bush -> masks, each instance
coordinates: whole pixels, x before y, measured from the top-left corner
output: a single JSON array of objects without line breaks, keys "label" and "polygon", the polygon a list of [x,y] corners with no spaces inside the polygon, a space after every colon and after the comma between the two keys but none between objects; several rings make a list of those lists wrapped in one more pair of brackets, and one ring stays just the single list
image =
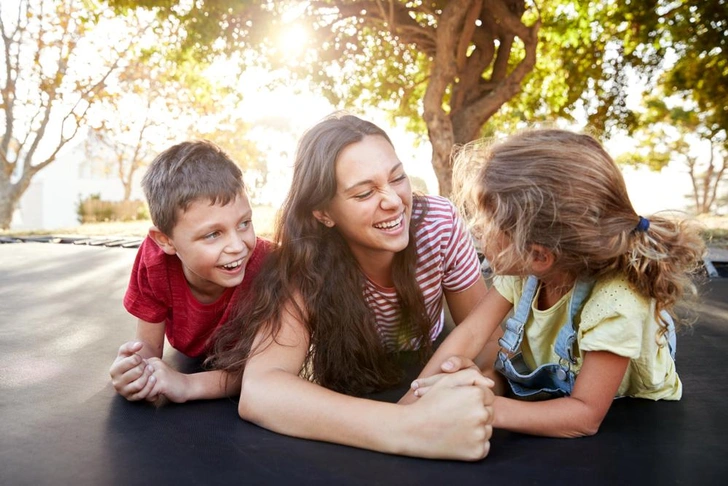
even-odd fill
[{"label": "bush", "polygon": [[706,230],[702,233],[708,245],[720,248],[728,248],[728,229],[722,228],[711,228]]},{"label": "bush", "polygon": [[101,199],[99,194],[93,194],[79,201],[77,209],[78,219],[80,223],[91,223],[115,221],[132,221],[149,219],[149,214],[146,204],[142,201],[135,200],[131,201],[106,201]]}]

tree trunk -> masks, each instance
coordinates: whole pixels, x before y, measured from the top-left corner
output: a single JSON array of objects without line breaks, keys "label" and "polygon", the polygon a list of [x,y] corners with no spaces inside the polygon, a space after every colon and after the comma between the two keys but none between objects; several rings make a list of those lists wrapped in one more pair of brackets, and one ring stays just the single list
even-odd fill
[{"label": "tree trunk", "polygon": [[131,192],[132,188],[132,181],[130,180],[125,180],[127,181],[122,181],[124,189],[123,192],[123,201],[127,203],[130,199]]},{"label": "tree trunk", "polygon": [[19,194],[17,194],[16,187],[10,183],[8,179],[1,175],[0,176],[0,229],[4,230],[9,229],[15,209],[16,209],[19,198]]},{"label": "tree trunk", "polygon": [[[436,33],[436,50],[432,62],[428,85],[423,98],[424,117],[433,150],[432,164],[439,183],[439,194],[450,197],[452,189],[452,150],[454,146],[464,144],[478,138],[482,126],[507,102],[520,92],[523,80],[534,68],[536,61],[537,34],[540,28],[540,18],[528,27],[521,20],[526,5],[520,0],[502,0],[498,2],[449,2],[440,16]],[[524,56],[510,67],[511,50],[515,36],[524,43]],[[494,71],[487,81],[482,74],[490,68]],[[482,22],[476,29],[473,19],[479,16]],[[473,46],[472,54],[468,54],[469,46]],[[499,18],[498,22],[493,23],[492,18]],[[451,93],[450,103],[445,102]],[[446,111],[443,105],[450,105]]]},{"label": "tree trunk", "polygon": [[453,141],[452,130],[448,133],[443,131],[439,132],[431,129],[429,137],[433,148],[432,155],[432,164],[438,181],[439,189],[439,194],[446,197],[450,197],[452,190],[452,172],[451,153],[453,145]]}]

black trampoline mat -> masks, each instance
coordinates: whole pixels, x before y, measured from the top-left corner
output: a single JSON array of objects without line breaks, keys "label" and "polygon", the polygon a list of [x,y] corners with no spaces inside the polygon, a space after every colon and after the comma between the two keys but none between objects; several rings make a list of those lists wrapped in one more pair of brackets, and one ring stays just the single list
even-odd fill
[{"label": "black trampoline mat", "polygon": [[[724,373],[728,343],[728,278],[707,281],[698,321],[693,330],[678,336],[677,368],[684,385],[684,398],[678,402],[656,402],[634,399],[616,399],[597,436],[580,439],[546,439],[495,430],[489,457],[476,463],[415,459],[282,436],[238,419],[236,400],[226,399],[155,408],[145,403],[130,403],[116,395],[109,382],[108,369],[120,344],[134,336],[135,320],[125,312],[121,303],[135,254],[131,249],[28,242],[0,246],[0,485],[33,484],[284,484],[547,484],[588,482],[592,484],[724,484],[728,481],[728,420],[721,418],[728,396],[728,380]],[[193,370],[198,364],[168,348],[164,355],[179,368]],[[405,391],[406,386],[377,395],[377,399],[394,401]]]}]

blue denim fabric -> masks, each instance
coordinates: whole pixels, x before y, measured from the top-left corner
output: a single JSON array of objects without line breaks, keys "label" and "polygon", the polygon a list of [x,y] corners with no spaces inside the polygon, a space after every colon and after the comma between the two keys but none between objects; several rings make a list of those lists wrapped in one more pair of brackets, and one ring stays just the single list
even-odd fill
[{"label": "blue denim fabric", "polygon": [[593,287],[593,282],[578,280],[572,293],[567,321],[560,330],[553,350],[561,358],[559,363],[550,363],[542,365],[531,371],[518,351],[522,342],[525,324],[528,319],[538,286],[538,279],[530,275],[525,284],[519,304],[513,316],[507,320],[504,335],[499,342],[501,348],[494,368],[506,377],[515,396],[533,398],[554,398],[571,394],[576,378],[575,374],[571,369],[571,364],[576,364],[576,359],[573,355],[573,344],[576,339],[576,329],[572,321],[580,311],[583,303]]},{"label": "blue denim fabric", "polygon": [[[501,346],[494,368],[506,377],[514,394],[519,397],[534,399],[553,398],[570,395],[577,377],[571,369],[571,365],[577,363],[573,351],[573,345],[576,339],[576,328],[573,322],[576,315],[581,311],[581,307],[593,288],[593,281],[578,280],[572,293],[567,320],[560,330],[553,350],[560,358],[559,363],[547,363],[531,371],[525,363],[519,350],[523,339],[525,323],[528,319],[538,286],[538,278],[529,275],[524,287],[522,295],[513,317],[507,320],[503,337],[498,341]],[[667,337],[671,356],[675,360],[676,338],[674,322],[667,312],[662,312],[661,316],[667,324],[668,330]]]}]

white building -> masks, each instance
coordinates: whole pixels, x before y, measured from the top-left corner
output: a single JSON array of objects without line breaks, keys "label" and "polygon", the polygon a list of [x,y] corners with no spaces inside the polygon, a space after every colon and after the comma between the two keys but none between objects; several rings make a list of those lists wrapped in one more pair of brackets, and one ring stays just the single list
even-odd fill
[{"label": "white building", "polygon": [[[53,162],[36,174],[26,191],[23,195],[15,212],[10,226],[10,230],[52,230],[79,226],[77,211],[79,201],[93,194],[99,194],[102,200],[117,201],[123,199],[123,187],[121,181],[111,174],[106,174],[88,160],[81,143],[67,150],[63,150],[57,160]],[[143,199],[139,185],[136,184],[131,199]]]}]

